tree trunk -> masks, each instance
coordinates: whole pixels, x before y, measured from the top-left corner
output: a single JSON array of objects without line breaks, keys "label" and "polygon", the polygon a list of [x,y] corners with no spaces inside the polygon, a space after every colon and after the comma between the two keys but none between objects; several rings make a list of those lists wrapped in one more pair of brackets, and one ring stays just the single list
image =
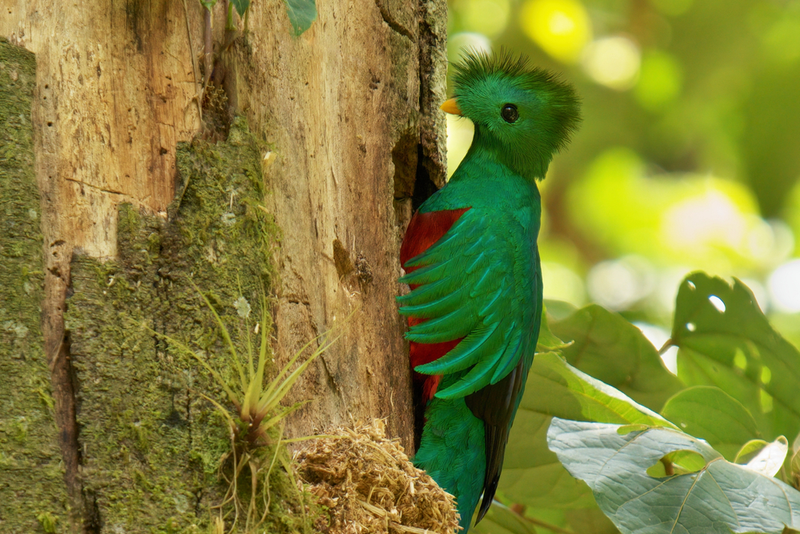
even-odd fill
[{"label": "tree trunk", "polygon": [[4,0],[0,48],[0,194],[5,235],[0,236],[0,374],[0,403],[0,476],[0,529],[4,532],[180,532],[205,527],[222,494],[217,475],[220,457],[230,447],[226,424],[203,395],[224,401],[222,389],[195,359],[177,350],[168,338],[188,344],[224,376],[234,373],[214,319],[195,288],[206,294],[242,348],[260,313],[262,296],[268,292],[276,369],[304,345],[343,321],[342,337],[309,368],[290,396],[291,401],[314,399],[287,422],[287,435],[303,436],[361,419],[387,418],[388,428],[411,452],[413,433],[409,369],[394,297],[400,272],[397,251],[414,199],[444,181],[444,122],[435,105],[444,98],[446,4],[441,0],[320,1],[316,22],[296,36],[283,2],[254,0],[245,21],[232,17],[236,29],[226,28],[227,1],[213,9],[212,54],[205,54],[205,10],[197,0],[104,2],[69,5],[40,0]]}]

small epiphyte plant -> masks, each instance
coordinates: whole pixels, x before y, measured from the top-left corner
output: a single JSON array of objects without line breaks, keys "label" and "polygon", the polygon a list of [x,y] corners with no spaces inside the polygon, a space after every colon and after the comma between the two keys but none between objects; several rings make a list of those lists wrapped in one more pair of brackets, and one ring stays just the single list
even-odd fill
[{"label": "small epiphyte plant", "polygon": [[[262,317],[253,330],[260,338],[259,350],[256,356],[251,338],[251,327],[246,328],[246,356],[242,356],[234,343],[229,330],[208,298],[192,282],[192,285],[213,315],[230,356],[235,377],[231,384],[200,355],[186,344],[172,337],[152,331],[158,336],[166,340],[180,352],[197,360],[211,375],[227,396],[234,409],[223,407],[224,401],[218,401],[203,393],[197,393],[215,406],[228,422],[232,449],[221,458],[221,466],[232,460],[232,473],[222,475],[228,483],[228,489],[221,503],[215,506],[220,512],[217,523],[224,524],[226,519],[231,521],[231,532],[235,529],[241,517],[245,517],[245,532],[251,532],[265,521],[271,507],[270,477],[277,462],[285,469],[293,487],[297,489],[285,444],[293,440],[283,440],[283,422],[288,415],[310,401],[301,401],[284,408],[281,403],[308,366],[337,340],[336,327],[306,343],[275,376],[265,384],[268,363],[272,362],[268,333],[270,321],[267,300],[262,298]],[[242,296],[235,304],[240,316],[248,318],[250,309],[249,303]],[[249,486],[249,503],[244,503],[239,493]],[[223,510],[228,509],[232,503],[234,518],[223,517]],[[316,344],[307,358],[294,368],[304,353]],[[250,477],[239,482],[245,467],[249,467]],[[306,506],[300,505],[304,515]]]}]

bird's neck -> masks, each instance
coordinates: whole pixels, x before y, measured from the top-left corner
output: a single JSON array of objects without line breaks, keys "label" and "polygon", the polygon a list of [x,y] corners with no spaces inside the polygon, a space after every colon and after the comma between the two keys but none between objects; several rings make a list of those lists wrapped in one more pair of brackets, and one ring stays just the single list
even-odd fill
[{"label": "bird's neck", "polygon": [[505,145],[493,136],[483,133],[480,127],[475,123],[474,135],[469,151],[465,157],[465,161],[472,158],[495,161],[510,169],[513,173],[519,175],[528,180],[532,181],[544,179],[552,156],[550,152],[544,152],[538,147],[519,147],[513,148]]}]

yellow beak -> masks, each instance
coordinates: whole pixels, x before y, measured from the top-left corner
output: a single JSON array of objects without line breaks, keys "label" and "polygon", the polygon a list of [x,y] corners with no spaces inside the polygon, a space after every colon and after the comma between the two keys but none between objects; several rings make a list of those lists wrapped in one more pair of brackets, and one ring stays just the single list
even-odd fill
[{"label": "yellow beak", "polygon": [[443,103],[439,108],[447,113],[461,116],[462,112],[458,106],[456,98],[450,98]]}]

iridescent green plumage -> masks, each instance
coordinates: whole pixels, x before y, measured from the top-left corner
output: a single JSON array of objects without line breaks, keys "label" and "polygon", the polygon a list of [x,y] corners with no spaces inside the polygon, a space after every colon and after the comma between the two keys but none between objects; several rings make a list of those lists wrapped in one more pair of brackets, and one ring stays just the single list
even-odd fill
[{"label": "iridescent green plumage", "polygon": [[475,134],[470,150],[447,185],[423,203],[408,228],[400,258],[409,274],[400,279],[413,289],[399,299],[401,313],[410,317],[411,362],[425,382],[425,423],[415,463],[429,472],[439,484],[455,495],[466,531],[482,491],[485,495],[478,521],[487,510],[497,486],[509,430],[520,401],[537,342],[542,308],[542,280],[537,244],[542,205],[535,179],[543,179],[553,155],[565,145],[579,121],[579,105],[572,88],[543,70],[527,67],[524,60],[503,54],[493,57],[482,54],[468,54],[455,75],[455,109],[475,123]]}]

